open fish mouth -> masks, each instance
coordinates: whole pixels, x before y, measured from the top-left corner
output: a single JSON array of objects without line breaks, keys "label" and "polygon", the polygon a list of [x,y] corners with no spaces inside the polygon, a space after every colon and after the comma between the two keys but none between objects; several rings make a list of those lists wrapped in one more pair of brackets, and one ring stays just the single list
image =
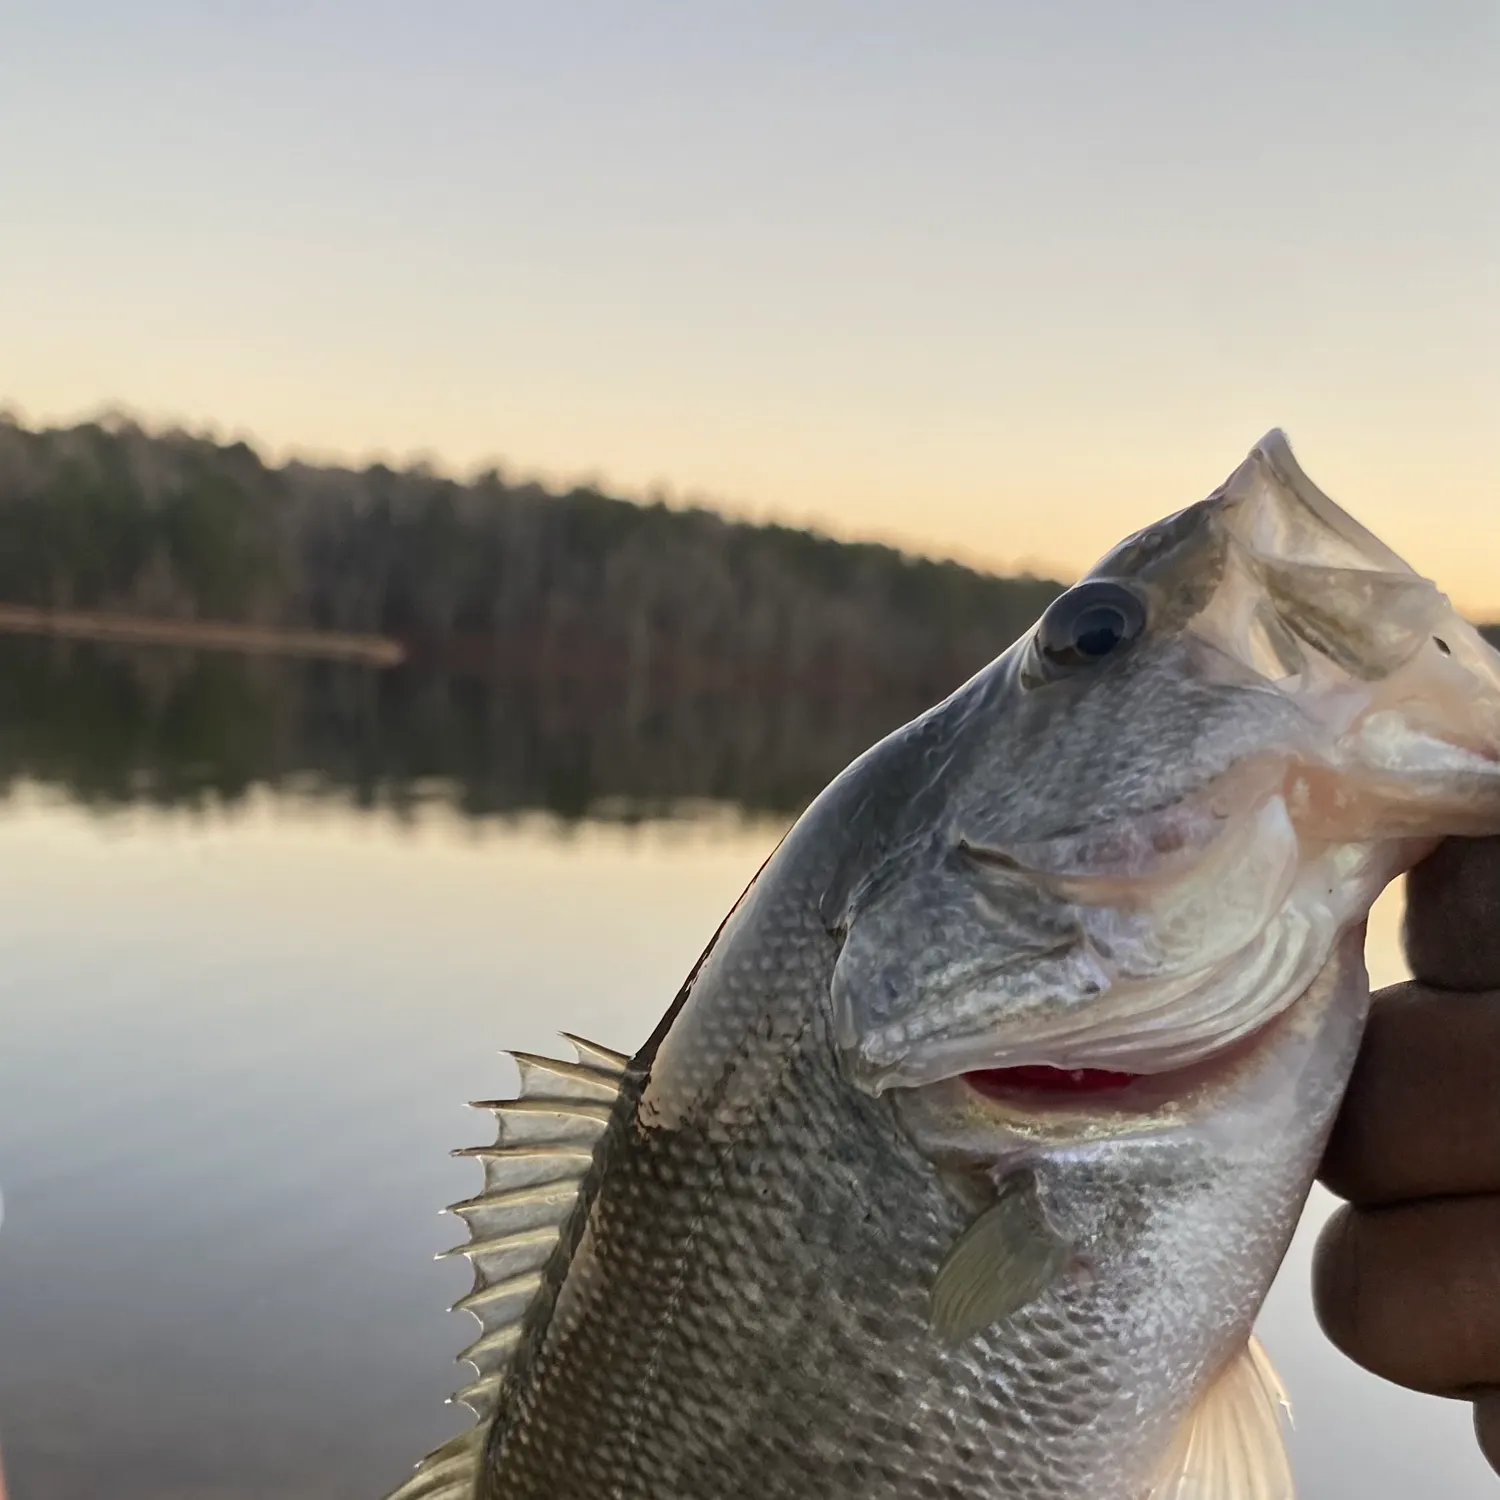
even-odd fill
[{"label": "open fish mouth", "polygon": [[984,1096],[1005,1098],[1020,1095],[1090,1094],[1124,1089],[1146,1075],[1099,1068],[1065,1068],[1036,1064],[1013,1067],[977,1070],[961,1075],[969,1085]]},{"label": "open fish mouth", "polygon": [[1316,980],[1287,1004],[1240,1035],[1185,1062],[1146,1071],[1090,1066],[1031,1064],[976,1068],[900,1092],[914,1120],[956,1113],[980,1130],[999,1130],[1001,1138],[1016,1141],[1045,1139],[1059,1145],[1104,1136],[1154,1135],[1163,1128],[1210,1120],[1226,1099],[1288,1087],[1291,1077],[1277,1056],[1295,1054],[1301,1039],[1317,1034],[1333,994],[1347,1004],[1352,993],[1361,1011],[1369,996],[1361,962],[1366,922],[1358,921],[1333,943],[1345,981],[1342,986]]},{"label": "open fish mouth", "polygon": [[1102,1067],[1031,1064],[975,1069],[958,1075],[958,1080],[968,1089],[993,1105],[1035,1112],[1096,1108],[1119,1113],[1154,1113],[1166,1102],[1181,1100],[1206,1085],[1223,1079],[1256,1052],[1286,1014],[1279,1012],[1248,1033],[1191,1062],[1161,1070],[1136,1072]]}]

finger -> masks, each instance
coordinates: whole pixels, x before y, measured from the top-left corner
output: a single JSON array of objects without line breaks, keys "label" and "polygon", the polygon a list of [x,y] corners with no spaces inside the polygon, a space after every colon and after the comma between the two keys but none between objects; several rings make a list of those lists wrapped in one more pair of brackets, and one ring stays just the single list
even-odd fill
[{"label": "finger", "polygon": [[1500,1197],[1472,1197],[1368,1210],[1340,1207],[1319,1236],[1314,1261],[1314,1305],[1320,1323],[1330,1340],[1353,1361],[1390,1381],[1425,1393],[1454,1396],[1500,1385]]},{"label": "finger", "polygon": [[1405,1199],[1500,1191],[1500,992],[1473,994],[1435,990],[1406,983],[1377,994],[1362,1047],[1320,1169],[1320,1177],[1334,1193],[1365,1207]]},{"label": "finger", "polygon": [[1403,940],[1409,966],[1417,979],[1448,989],[1479,990],[1500,988],[1500,837],[1477,839],[1451,838],[1408,874],[1406,887],[1407,903]]},{"label": "finger", "polygon": [[1486,1394],[1474,1402],[1474,1427],[1481,1451],[1492,1468],[1500,1475],[1500,1392]]}]

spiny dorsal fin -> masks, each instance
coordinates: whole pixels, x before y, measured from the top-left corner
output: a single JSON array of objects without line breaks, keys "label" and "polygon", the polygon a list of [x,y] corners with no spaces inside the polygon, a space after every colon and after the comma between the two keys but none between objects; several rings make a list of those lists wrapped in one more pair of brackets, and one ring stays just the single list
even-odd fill
[{"label": "spiny dorsal fin", "polygon": [[486,1434],[506,1369],[519,1340],[523,1319],[541,1285],[543,1271],[574,1208],[581,1183],[592,1162],[594,1146],[609,1120],[630,1058],[567,1033],[579,1061],[567,1062],[522,1052],[511,1053],[521,1073],[516,1099],[481,1101],[474,1106],[494,1112],[500,1129],[492,1146],[462,1148],[452,1154],[477,1159],[484,1165],[483,1191],[447,1210],[466,1221],[469,1242],[445,1254],[467,1256],[475,1271],[473,1288],[453,1306],[476,1317],[481,1334],[458,1358],[474,1367],[476,1378],[452,1398],[473,1411],[479,1422],[429,1454],[389,1500],[472,1500]]},{"label": "spiny dorsal fin", "polygon": [[1261,1344],[1252,1336],[1243,1350],[1234,1357],[1204,1393],[1174,1442],[1148,1500],[1294,1500],[1294,1484],[1281,1426],[1281,1414],[1289,1409],[1286,1393]]}]

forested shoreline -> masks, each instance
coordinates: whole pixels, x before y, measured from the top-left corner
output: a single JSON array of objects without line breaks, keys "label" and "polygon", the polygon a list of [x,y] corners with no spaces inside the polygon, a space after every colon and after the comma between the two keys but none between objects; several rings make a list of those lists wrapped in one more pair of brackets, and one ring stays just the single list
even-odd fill
[{"label": "forested shoreline", "polygon": [[58,610],[108,610],[161,618],[380,635],[403,642],[412,658],[450,670],[627,680],[641,692],[730,689],[935,697],[945,694],[1019,635],[1063,585],[1047,579],[998,577],[874,544],[842,542],[791,527],[733,522],[709,511],[623,501],[585,487],[554,494],[535,482],[510,483],[496,470],[465,483],[421,468],[267,465],[251,447],[177,432],[152,434],[125,420],[38,431],[0,418],[0,602]]}]

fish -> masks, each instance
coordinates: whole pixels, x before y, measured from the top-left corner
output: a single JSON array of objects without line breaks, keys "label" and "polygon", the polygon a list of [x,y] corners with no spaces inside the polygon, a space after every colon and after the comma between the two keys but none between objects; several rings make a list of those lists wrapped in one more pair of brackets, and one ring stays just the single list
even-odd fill
[{"label": "fish", "polygon": [[1289,1500],[1284,1389],[1252,1327],[1296,1225],[1357,1051],[1369,1002],[1363,930],[1373,900],[1444,837],[1500,832],[1500,658],[1437,589],[1314,485],[1275,430],[1209,495],[1126,539],[1048,607],[1035,627],[946,699],[857,758],[800,816],[724,920],[652,1035],[631,1055],[576,1037],[572,1061],[520,1053],[518,1096],[481,1103],[499,1118],[496,1144],[462,1151],[483,1164],[483,1190],[452,1209],[467,1224],[477,1338],[463,1353],[477,1377],[457,1394],[479,1420],[419,1463],[395,1500]]}]

